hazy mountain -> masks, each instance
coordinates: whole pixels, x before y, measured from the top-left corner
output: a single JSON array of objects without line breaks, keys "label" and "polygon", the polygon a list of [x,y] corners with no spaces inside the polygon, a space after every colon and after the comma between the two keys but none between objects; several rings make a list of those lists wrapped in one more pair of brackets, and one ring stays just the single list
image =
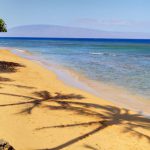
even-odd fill
[{"label": "hazy mountain", "polygon": [[150,33],[133,33],[119,32],[103,31],[91,29],[82,28],[74,27],[68,27],[53,25],[28,25],[24,26],[20,26],[9,29],[7,33],[0,33],[0,37],[52,37],[73,38],[146,38],[144,39],[150,38]]}]

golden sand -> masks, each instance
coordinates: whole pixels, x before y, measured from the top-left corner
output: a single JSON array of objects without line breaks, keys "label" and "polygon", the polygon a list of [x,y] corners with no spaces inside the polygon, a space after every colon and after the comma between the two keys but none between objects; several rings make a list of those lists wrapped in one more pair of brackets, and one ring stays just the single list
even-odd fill
[{"label": "golden sand", "polygon": [[15,70],[10,70],[6,68],[6,71],[0,71],[0,139],[4,139],[10,143],[17,150],[26,150],[41,149],[58,150],[62,149],[67,150],[150,150],[150,120],[143,117],[128,110],[118,107],[107,101],[94,96],[88,93],[64,84],[62,80],[61,82],[54,73],[36,63],[26,59],[19,57],[7,50],[0,50],[0,61],[5,61],[18,63],[22,66],[14,66]]}]

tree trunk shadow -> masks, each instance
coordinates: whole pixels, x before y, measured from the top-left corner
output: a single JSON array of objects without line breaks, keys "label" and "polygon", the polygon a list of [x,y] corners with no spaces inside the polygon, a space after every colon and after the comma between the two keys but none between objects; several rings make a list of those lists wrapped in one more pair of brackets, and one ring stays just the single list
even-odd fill
[{"label": "tree trunk shadow", "polygon": [[88,136],[92,135],[105,128],[107,127],[105,126],[100,124],[98,127],[91,131],[87,133],[73,139],[68,141],[67,142],[62,144],[58,146],[53,148],[39,149],[37,150],[59,150],[69,146],[83,139],[88,137]]}]

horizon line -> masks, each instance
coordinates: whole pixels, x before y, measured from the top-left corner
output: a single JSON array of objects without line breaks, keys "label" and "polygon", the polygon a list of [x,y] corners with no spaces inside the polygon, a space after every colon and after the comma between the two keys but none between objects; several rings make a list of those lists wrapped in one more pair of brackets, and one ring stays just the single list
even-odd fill
[{"label": "horizon line", "polygon": [[19,39],[19,38],[24,39],[70,39],[79,40],[77,39],[86,40],[123,40],[121,41],[126,40],[141,40],[145,41],[143,40],[150,41],[150,37],[149,39],[147,38],[95,38],[93,37],[94,38],[90,37],[92,38],[86,37],[88,38],[84,37],[85,38],[79,37],[80,38],[76,37],[69,37],[71,38],[67,37],[29,37],[31,36],[27,37],[21,37],[17,36],[19,37],[15,36],[17,37],[14,36],[10,37],[12,36],[8,37],[4,37],[0,36],[1,40],[3,38],[8,38],[6,39],[10,38]]}]

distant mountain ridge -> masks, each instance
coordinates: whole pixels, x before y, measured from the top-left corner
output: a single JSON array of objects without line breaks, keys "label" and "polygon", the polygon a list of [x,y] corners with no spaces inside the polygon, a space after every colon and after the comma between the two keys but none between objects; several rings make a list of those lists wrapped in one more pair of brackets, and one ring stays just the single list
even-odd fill
[{"label": "distant mountain ridge", "polygon": [[134,33],[120,32],[102,31],[93,29],[89,29],[76,27],[69,27],[54,25],[23,25],[25,26],[20,26],[9,29],[7,33],[0,33],[0,37],[40,37],[65,38],[131,38],[138,39],[136,38],[145,39],[150,39],[150,33]]}]

